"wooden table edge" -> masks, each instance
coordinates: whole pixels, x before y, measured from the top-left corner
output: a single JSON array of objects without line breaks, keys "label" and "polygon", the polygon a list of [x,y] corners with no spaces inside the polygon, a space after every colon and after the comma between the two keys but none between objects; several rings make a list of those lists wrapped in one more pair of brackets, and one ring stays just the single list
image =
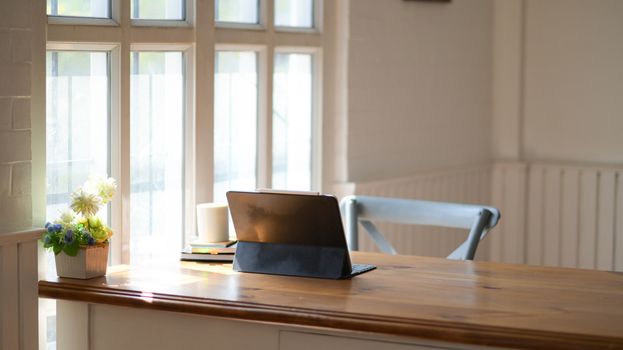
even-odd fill
[{"label": "wooden table edge", "polygon": [[202,298],[156,293],[146,295],[140,291],[120,290],[79,285],[63,279],[61,283],[39,281],[39,297],[145,309],[175,312],[239,320],[262,322],[285,325],[306,326],[337,330],[354,331],[387,335],[411,337],[445,342],[525,349],[623,349],[623,338],[618,338],[578,334],[516,329],[498,326],[487,326],[468,324],[457,322],[391,317],[310,309]]}]

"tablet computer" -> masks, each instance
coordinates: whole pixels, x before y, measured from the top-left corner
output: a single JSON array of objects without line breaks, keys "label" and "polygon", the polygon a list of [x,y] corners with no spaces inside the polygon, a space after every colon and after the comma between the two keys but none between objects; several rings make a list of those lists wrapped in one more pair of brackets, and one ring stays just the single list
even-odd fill
[{"label": "tablet computer", "polygon": [[376,268],[372,265],[351,264],[337,199],[333,196],[314,193],[252,191],[254,192],[228,191],[227,198],[238,242],[237,250],[234,259],[234,269],[239,271],[339,279],[351,277]]}]

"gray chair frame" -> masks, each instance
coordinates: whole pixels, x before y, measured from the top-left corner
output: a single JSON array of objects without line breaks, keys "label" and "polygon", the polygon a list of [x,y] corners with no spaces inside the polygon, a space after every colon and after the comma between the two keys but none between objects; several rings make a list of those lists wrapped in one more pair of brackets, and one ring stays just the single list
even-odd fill
[{"label": "gray chair frame", "polygon": [[494,207],[464,204],[393,198],[378,197],[357,195],[344,197],[340,203],[342,214],[345,218],[345,225],[350,250],[358,250],[358,222],[362,225],[382,252],[396,255],[396,251],[371,221],[380,221],[394,223],[436,226],[469,229],[468,238],[446,258],[448,259],[467,260],[473,260],[479,243],[498,222],[500,218],[500,211]]}]

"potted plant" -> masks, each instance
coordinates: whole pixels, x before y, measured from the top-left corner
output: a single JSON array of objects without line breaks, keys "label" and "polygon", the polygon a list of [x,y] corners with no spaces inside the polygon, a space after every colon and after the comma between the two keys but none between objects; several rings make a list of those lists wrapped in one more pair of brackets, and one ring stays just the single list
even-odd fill
[{"label": "potted plant", "polygon": [[62,212],[58,220],[46,223],[46,230],[41,239],[44,247],[53,250],[55,257],[57,276],[64,277],[86,279],[105,275],[108,261],[109,240],[113,232],[97,215],[101,207],[106,205],[112,198],[116,190],[116,183],[114,179],[101,177],[91,177],[86,183],[71,194],[71,201],[70,208]]}]

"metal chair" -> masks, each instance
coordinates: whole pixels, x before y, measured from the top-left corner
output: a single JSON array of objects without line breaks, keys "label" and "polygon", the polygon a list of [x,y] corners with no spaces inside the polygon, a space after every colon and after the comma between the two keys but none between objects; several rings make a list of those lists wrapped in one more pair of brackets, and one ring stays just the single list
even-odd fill
[{"label": "metal chair", "polygon": [[467,239],[447,257],[448,259],[465,260],[473,260],[478,244],[486,235],[488,231],[496,225],[500,217],[499,210],[493,207],[474,205],[405,199],[364,196],[346,196],[340,203],[342,214],[345,218],[345,226],[350,250],[358,250],[358,222],[362,225],[382,252],[396,255],[396,251],[371,221],[380,221],[405,224],[424,225],[470,229]]}]

